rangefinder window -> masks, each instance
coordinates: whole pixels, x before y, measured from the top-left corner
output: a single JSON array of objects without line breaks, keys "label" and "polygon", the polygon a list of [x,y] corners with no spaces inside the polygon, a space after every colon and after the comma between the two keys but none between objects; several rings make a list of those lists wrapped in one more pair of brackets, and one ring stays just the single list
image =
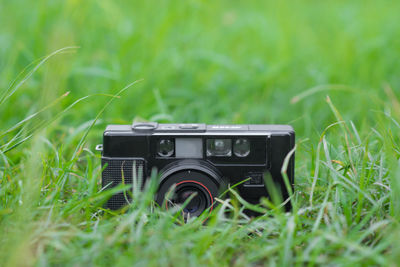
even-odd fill
[{"label": "rangefinder window", "polygon": [[207,142],[207,156],[210,157],[228,157],[232,156],[232,140],[230,139],[208,139]]}]

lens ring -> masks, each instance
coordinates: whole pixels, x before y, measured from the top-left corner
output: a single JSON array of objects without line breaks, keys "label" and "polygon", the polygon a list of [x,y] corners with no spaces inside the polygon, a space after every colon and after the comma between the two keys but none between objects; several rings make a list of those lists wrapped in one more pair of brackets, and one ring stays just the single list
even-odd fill
[{"label": "lens ring", "polygon": [[158,142],[157,147],[157,154],[162,157],[170,157],[174,154],[175,146],[174,141],[171,139],[162,139]]},{"label": "lens ring", "polygon": [[[171,188],[174,188],[175,193],[181,186],[190,182],[198,188],[202,190],[207,199],[207,206],[200,216],[204,213],[210,214],[217,204],[214,199],[219,193],[222,186],[225,187],[224,181],[222,179],[221,175],[213,165],[201,160],[184,160],[174,161],[162,169],[160,173],[159,185],[156,196],[156,203],[160,206],[168,209],[168,205],[172,196]],[[196,215],[190,214],[191,217],[197,217]]]},{"label": "lens ring", "polygon": [[234,142],[233,148],[234,154],[238,157],[247,157],[250,153],[250,142],[249,140],[244,138],[239,138],[241,139],[236,139]]}]

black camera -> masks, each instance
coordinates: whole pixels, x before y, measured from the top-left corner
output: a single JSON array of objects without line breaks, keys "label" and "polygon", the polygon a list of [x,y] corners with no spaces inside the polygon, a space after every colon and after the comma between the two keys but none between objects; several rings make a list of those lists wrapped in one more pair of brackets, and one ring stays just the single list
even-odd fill
[{"label": "black camera", "polygon": [[[288,197],[288,187],[282,175],[282,167],[286,157],[288,157],[286,173],[291,188],[294,182],[294,154],[290,156],[295,144],[295,134],[293,128],[288,125],[226,125],[133,123],[133,125],[109,125],[104,132],[102,152],[102,186],[105,191],[122,183],[136,185],[144,185],[150,176],[153,169],[157,169],[158,189],[155,199],[158,204],[167,207],[184,204],[183,213],[192,216],[198,216],[206,209],[212,210],[216,203],[215,198],[230,185],[237,185],[235,189],[243,199],[250,203],[257,204],[262,197],[268,197],[268,189],[264,181],[264,177],[269,176],[280,191],[283,201]],[[110,209],[119,209],[128,203],[130,195],[125,192],[120,192],[112,195],[105,206]],[[141,180],[137,183],[133,182],[136,178]]]}]

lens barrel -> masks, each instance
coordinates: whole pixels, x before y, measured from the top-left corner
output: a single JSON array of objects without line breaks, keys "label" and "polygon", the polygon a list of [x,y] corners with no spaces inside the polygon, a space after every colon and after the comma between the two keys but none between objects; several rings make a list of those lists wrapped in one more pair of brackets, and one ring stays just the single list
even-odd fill
[{"label": "lens barrel", "polygon": [[185,219],[192,217],[196,217],[200,215],[208,208],[213,209],[214,203],[214,198],[218,195],[220,187],[223,183],[219,173],[210,165],[200,160],[196,161],[188,160],[182,160],[184,161],[175,162],[161,171],[161,176],[159,189],[157,194],[156,201],[160,206],[163,206],[168,209],[174,207],[183,207],[182,211]]}]

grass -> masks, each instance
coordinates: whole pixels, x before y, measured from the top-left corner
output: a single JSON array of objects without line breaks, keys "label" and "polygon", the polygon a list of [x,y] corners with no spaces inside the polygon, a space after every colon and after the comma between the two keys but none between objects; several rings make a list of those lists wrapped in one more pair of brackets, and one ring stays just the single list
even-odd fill
[{"label": "grass", "polygon": [[[31,1],[16,0],[0,2],[0,244],[0,261],[2,266],[93,265],[183,266],[212,265],[248,266],[333,265],[355,266],[376,265],[397,266],[399,261],[400,177],[399,159],[400,101],[399,95],[400,47],[398,16],[399,1],[213,1],[67,1],[57,2],[45,0]],[[137,192],[129,209],[121,214],[104,211],[101,207],[111,192],[100,192],[100,159],[93,147],[100,142],[103,129],[109,123],[130,123],[133,119],[166,122],[245,123],[291,123],[297,131],[295,191],[292,197],[294,210],[287,214],[266,200],[258,206],[266,214],[258,218],[248,218],[241,213],[243,203],[232,192],[205,226],[200,218],[185,224],[173,211],[165,212],[153,206],[154,184],[141,193]],[[229,217],[222,212],[226,209],[233,211]]]}]

